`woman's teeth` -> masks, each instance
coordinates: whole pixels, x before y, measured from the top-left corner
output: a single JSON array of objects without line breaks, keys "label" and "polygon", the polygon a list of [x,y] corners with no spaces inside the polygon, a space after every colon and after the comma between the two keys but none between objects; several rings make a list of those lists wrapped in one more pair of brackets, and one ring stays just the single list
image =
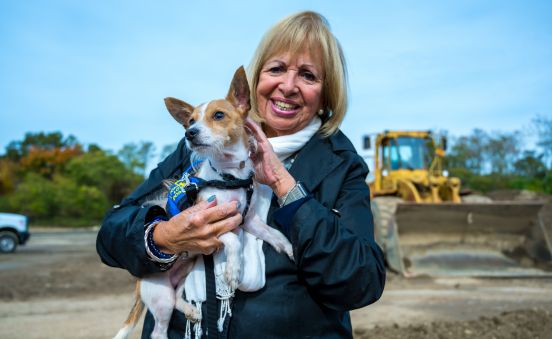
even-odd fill
[{"label": "woman's teeth", "polygon": [[283,102],[277,101],[275,101],[275,106],[282,110],[292,110],[297,106],[295,105]]}]

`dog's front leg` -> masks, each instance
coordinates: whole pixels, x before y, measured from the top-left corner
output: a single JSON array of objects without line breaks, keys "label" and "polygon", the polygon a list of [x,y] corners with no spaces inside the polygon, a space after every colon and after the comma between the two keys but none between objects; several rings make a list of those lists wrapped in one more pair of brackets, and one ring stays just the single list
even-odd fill
[{"label": "dog's front leg", "polygon": [[239,232],[242,230],[238,228],[239,229],[235,229],[231,232],[226,233],[220,236],[219,239],[224,245],[224,249],[226,257],[226,265],[224,275],[226,281],[229,285],[233,291],[237,289],[240,281],[242,262],[242,252],[241,243],[238,236]]},{"label": "dog's front leg", "polygon": [[261,218],[257,215],[249,212],[242,227],[245,231],[264,241],[268,242],[276,251],[280,253],[284,252],[292,260],[294,260],[292,246],[288,239],[279,231],[271,227],[261,220]]}]

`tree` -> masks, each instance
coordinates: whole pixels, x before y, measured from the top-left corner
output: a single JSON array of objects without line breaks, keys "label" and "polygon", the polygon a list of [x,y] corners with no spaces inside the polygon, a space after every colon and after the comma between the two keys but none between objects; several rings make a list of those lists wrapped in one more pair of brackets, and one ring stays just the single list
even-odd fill
[{"label": "tree", "polygon": [[64,139],[61,132],[57,131],[55,132],[30,132],[25,134],[25,138],[21,141],[11,141],[6,148],[6,153],[5,157],[13,161],[18,161],[25,156],[27,156],[31,149],[49,150],[56,149],[70,148],[78,145],[77,139],[71,135]]},{"label": "tree", "polygon": [[108,153],[102,150],[96,150],[72,159],[66,166],[66,170],[68,177],[78,184],[85,186],[97,187],[106,197],[111,204],[118,203],[136,187],[143,179],[140,175],[133,172],[126,167],[117,156]]},{"label": "tree", "polygon": [[492,173],[504,174],[513,173],[513,166],[518,156],[520,147],[519,146],[521,142],[521,137],[519,131],[509,133],[497,132],[492,132],[490,137],[489,137],[485,146],[485,154],[489,162],[490,168]]},{"label": "tree", "polygon": [[16,164],[8,159],[0,159],[0,196],[13,192],[15,188],[16,184],[16,180],[17,164]]},{"label": "tree", "polygon": [[552,119],[544,116],[537,116],[532,122],[538,138],[537,144],[541,149],[544,158],[543,160],[548,164],[548,168],[552,170]]},{"label": "tree", "polygon": [[32,172],[40,174],[48,178],[52,178],[55,173],[63,173],[66,164],[73,158],[82,154],[81,145],[73,145],[75,146],[46,148],[32,147],[28,149],[27,154],[22,157],[19,162],[20,169],[25,172]]},{"label": "tree", "polygon": [[546,167],[543,161],[543,155],[536,155],[536,151],[524,151],[523,156],[514,163],[514,172],[515,174],[523,177],[543,179],[546,174]]},{"label": "tree", "polygon": [[174,143],[174,144],[165,145],[162,149],[160,156],[160,160],[162,161],[163,160],[177,149],[178,145],[178,143]]},{"label": "tree", "polygon": [[467,136],[462,136],[457,139],[452,147],[448,157],[448,166],[451,168],[464,168],[475,174],[482,174],[485,165],[486,157],[486,148],[488,143],[489,137],[486,132],[480,129],[473,130],[471,135]]},{"label": "tree", "polygon": [[129,143],[124,145],[122,149],[117,153],[118,156],[128,169],[140,175],[145,176],[146,167],[150,159],[154,156],[155,148],[154,143],[147,141],[142,141],[138,144],[134,143]]}]

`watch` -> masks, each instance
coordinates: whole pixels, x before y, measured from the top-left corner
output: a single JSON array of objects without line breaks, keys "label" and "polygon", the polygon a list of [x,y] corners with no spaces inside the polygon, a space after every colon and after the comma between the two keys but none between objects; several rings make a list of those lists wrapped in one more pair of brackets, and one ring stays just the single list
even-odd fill
[{"label": "watch", "polygon": [[291,203],[307,196],[308,194],[306,190],[303,186],[301,182],[298,181],[292,189],[286,193],[283,197],[279,198],[278,199],[278,203],[280,207],[282,207]]}]

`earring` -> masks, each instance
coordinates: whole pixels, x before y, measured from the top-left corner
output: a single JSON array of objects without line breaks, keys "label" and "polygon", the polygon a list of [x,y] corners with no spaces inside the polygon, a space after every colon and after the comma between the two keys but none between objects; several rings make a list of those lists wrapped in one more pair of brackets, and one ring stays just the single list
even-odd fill
[{"label": "earring", "polygon": [[321,109],[316,113],[320,116],[322,116],[324,113],[324,111],[325,110]]}]

